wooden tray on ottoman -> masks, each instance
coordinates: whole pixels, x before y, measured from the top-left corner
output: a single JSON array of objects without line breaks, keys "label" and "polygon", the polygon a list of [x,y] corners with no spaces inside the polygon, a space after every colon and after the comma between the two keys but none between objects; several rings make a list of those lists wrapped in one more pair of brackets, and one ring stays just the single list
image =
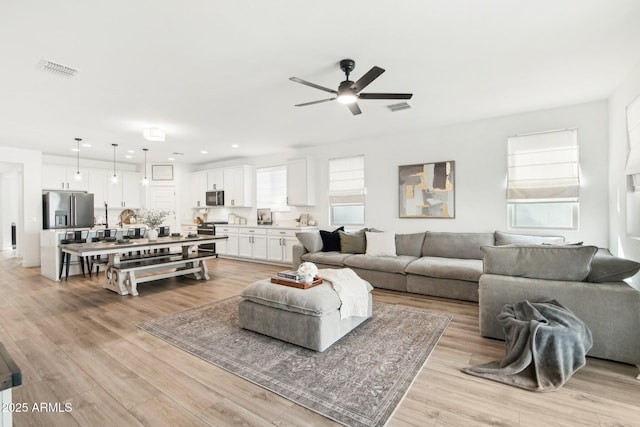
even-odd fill
[{"label": "wooden tray on ottoman", "polygon": [[312,283],[309,284],[280,277],[271,277],[271,283],[303,289],[308,289],[324,282],[320,277],[315,277]]}]

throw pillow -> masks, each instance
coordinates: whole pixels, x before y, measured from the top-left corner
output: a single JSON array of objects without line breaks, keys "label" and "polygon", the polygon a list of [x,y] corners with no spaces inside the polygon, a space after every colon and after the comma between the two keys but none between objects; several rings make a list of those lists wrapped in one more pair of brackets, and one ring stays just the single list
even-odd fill
[{"label": "throw pillow", "polygon": [[633,276],[640,270],[640,263],[612,255],[608,249],[600,248],[594,257],[591,263],[591,270],[585,281],[596,283],[620,281]]},{"label": "throw pillow", "polygon": [[339,231],[344,231],[344,227],[341,227],[331,232],[323,230],[319,231],[322,241],[323,246],[321,250],[324,252],[340,251],[340,240]]},{"label": "throw pillow", "polygon": [[596,246],[565,246],[543,245],[530,245],[526,246],[487,246],[480,248],[483,253],[483,274],[489,274],[561,281],[583,281],[589,274],[591,262],[597,250]]},{"label": "throw pillow", "polygon": [[314,253],[318,252],[322,250],[323,244],[319,231],[312,231],[310,232],[297,232],[296,236],[300,242],[305,248],[309,253]]},{"label": "throw pillow", "polygon": [[366,244],[365,235],[365,229],[354,232],[349,232],[339,231],[338,233],[340,237],[340,251],[343,253],[361,254],[365,253]]},{"label": "throw pillow", "polygon": [[385,232],[366,232],[366,255],[375,256],[383,256],[396,257],[395,233]]}]

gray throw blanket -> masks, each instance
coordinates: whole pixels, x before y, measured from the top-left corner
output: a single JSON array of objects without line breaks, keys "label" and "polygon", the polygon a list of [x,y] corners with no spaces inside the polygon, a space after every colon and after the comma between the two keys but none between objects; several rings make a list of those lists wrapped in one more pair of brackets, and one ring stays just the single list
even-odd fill
[{"label": "gray throw blanket", "polygon": [[506,356],[500,360],[473,367],[462,369],[465,373],[500,382],[532,391],[552,391],[558,389],[579,369],[586,364],[586,354],[592,346],[592,335],[587,326],[570,311],[555,300],[534,303],[524,301],[511,305],[505,305],[498,318],[505,332]]}]

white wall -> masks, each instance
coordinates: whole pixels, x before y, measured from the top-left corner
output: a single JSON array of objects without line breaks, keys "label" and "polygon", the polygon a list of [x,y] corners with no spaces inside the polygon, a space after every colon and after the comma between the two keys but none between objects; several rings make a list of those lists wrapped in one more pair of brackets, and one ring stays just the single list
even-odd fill
[{"label": "white wall", "polygon": [[[610,142],[609,159],[609,212],[610,218],[609,229],[610,236],[609,245],[612,251],[617,255],[636,260],[640,260],[640,238],[629,236],[627,232],[627,209],[628,201],[640,197],[638,193],[634,194],[630,190],[628,179],[624,172],[629,146],[626,127],[626,108],[636,97],[640,96],[640,63],[619,86],[609,98],[609,138]],[[631,283],[640,290],[640,278],[636,275]]]},{"label": "white wall", "polygon": [[[565,235],[569,241],[580,241],[605,247],[608,242],[608,198],[607,194],[608,118],[607,101],[600,101],[556,109],[532,112],[419,131],[345,142],[331,145],[293,150],[278,156],[244,159],[231,162],[204,165],[197,170],[236,164],[251,164],[257,167],[284,164],[285,159],[309,155],[317,159],[317,206],[312,208],[299,208],[299,212],[310,212],[322,228],[328,228],[327,190],[329,158],[365,154],[367,196],[366,201],[366,225],[385,230],[400,232],[415,232],[424,230],[482,232],[507,229],[506,192],[506,138],[511,135],[566,128],[579,128],[582,181],[581,189],[580,230],[553,232]],[[398,214],[398,165],[455,160],[456,219],[399,219]],[[256,210],[250,210],[247,216],[252,219]],[[546,232],[534,230],[537,234]]]},{"label": "white wall", "polygon": [[0,146],[0,158],[4,162],[21,164],[23,173],[22,188],[22,200],[1,201],[4,203],[17,203],[21,205],[21,223],[18,227],[17,239],[19,247],[19,253],[23,258],[22,265],[26,267],[40,266],[40,233],[42,226],[42,195],[41,180],[42,154],[38,151]]}]

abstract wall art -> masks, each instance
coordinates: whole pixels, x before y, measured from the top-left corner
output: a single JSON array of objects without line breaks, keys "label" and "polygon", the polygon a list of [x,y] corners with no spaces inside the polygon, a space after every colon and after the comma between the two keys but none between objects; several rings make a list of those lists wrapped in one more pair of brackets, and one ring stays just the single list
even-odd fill
[{"label": "abstract wall art", "polygon": [[399,166],[399,218],[455,218],[455,161],[450,161]]}]

